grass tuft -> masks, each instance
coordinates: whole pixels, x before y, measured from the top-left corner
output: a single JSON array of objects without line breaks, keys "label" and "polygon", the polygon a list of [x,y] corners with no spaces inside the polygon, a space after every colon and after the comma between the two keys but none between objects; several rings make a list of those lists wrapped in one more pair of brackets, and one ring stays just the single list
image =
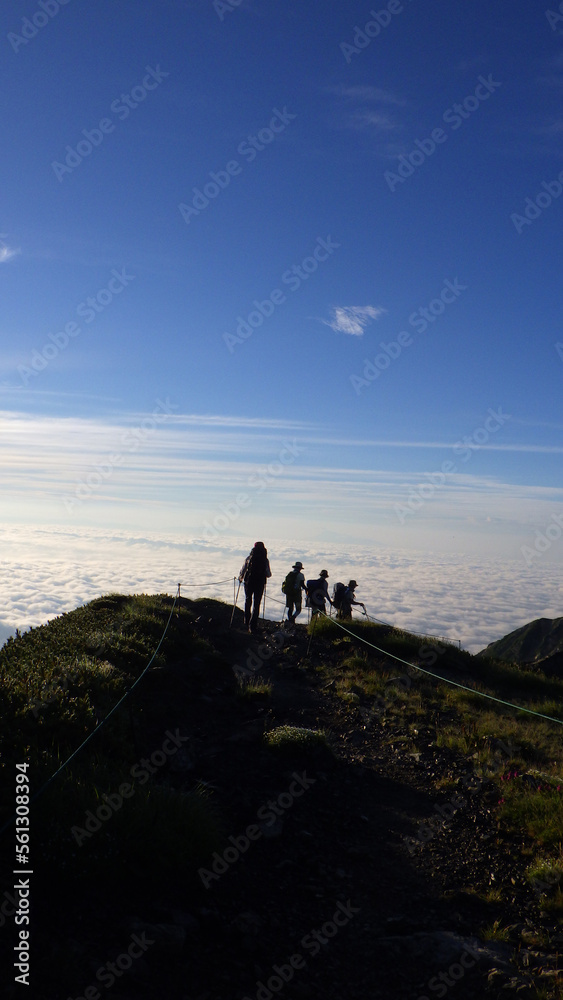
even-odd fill
[{"label": "grass tuft", "polygon": [[322,730],[318,730],[286,725],[282,725],[266,733],[264,738],[269,747],[276,750],[287,751],[322,749],[331,750],[326,733]]}]

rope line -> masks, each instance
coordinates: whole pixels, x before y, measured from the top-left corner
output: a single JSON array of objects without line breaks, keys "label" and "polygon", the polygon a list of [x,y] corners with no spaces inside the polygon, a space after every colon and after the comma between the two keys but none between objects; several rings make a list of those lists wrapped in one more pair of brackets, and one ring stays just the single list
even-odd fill
[{"label": "rope line", "polygon": [[421,632],[397,626],[366,614],[366,617],[371,621],[388,626],[398,631],[405,631],[411,634],[430,638],[439,639],[452,643],[457,643],[461,649],[461,640],[432,634],[425,632]]},{"label": "rope line", "polygon": [[[397,631],[407,631],[411,634],[423,636],[430,638],[439,639],[452,643],[458,643],[461,649],[461,641],[457,639],[452,639],[448,637],[434,635],[426,632],[418,632],[400,627],[384,621],[377,619],[372,616],[366,614],[365,616],[368,620],[385,625]],[[271,600],[279,604],[286,604],[286,602],[279,600],[268,595],[268,600]]]},{"label": "rope line", "polygon": [[236,577],[227,580],[203,583],[183,584],[182,582],[181,586],[182,588],[191,587],[201,587],[205,588],[211,586],[215,586],[224,585],[228,583],[232,583],[234,578],[236,581]]},{"label": "rope line", "polygon": [[[179,593],[178,589],[165,627],[159,642],[150,659],[140,675],[123,695],[106,716],[45,783],[35,794],[30,800],[30,804],[36,800],[101,729],[140,682],[150,667],[158,653],[166,635],[178,600]],[[16,813],[0,830],[0,836],[13,823],[16,818]]]},{"label": "rope line", "polygon": [[448,684],[477,696],[485,698],[492,701],[563,726],[563,720],[546,715],[488,694],[436,674],[416,664],[411,663],[374,645],[362,637],[356,635],[335,619],[329,619],[329,617],[321,611],[325,618],[335,622],[338,626],[355,638],[379,652],[399,662],[439,681]]}]

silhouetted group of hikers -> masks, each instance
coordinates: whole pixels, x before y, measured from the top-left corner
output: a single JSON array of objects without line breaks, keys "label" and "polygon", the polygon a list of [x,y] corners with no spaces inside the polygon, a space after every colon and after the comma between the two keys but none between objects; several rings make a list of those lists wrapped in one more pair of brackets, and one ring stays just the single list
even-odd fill
[{"label": "silhouetted group of hikers", "polygon": [[[285,596],[289,624],[293,624],[302,610],[303,593],[305,593],[307,606],[311,608],[312,616],[326,613],[327,603],[336,610],[338,619],[351,619],[353,605],[361,606],[365,615],[365,605],[355,599],[355,590],[359,584],[351,579],[347,585],[340,583],[335,584],[332,599],[329,595],[328,582],[329,573],[326,569],[320,571],[318,579],[305,580],[302,563],[298,560],[284,579],[281,589]],[[258,541],[254,546],[244,563],[238,578],[240,583],[244,583],[245,593],[245,627],[251,632],[257,631],[260,606],[267,581],[272,575],[266,549],[263,542]]]}]

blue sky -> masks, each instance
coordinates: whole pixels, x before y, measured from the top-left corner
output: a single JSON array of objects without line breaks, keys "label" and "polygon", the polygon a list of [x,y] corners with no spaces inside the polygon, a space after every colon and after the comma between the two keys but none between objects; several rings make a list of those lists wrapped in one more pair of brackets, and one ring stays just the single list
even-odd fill
[{"label": "blue sky", "polygon": [[[7,0],[0,12],[0,80],[5,122],[0,223],[0,407],[2,411],[3,521],[9,524],[178,532],[197,538],[244,494],[248,500],[220,531],[221,538],[286,538],[437,551],[491,555],[526,563],[523,552],[563,509],[560,481],[563,365],[561,291],[563,19],[519,0],[508,9],[483,2],[388,3],[300,2],[104,2]],[[560,562],[563,539],[532,559]]]}]

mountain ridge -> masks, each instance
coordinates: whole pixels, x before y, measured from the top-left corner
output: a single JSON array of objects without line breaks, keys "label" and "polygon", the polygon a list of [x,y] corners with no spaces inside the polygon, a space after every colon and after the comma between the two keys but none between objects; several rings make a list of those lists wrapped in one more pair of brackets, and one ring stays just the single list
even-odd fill
[{"label": "mountain ridge", "polygon": [[490,643],[476,655],[526,665],[531,665],[551,674],[561,674],[563,665],[563,617],[552,619],[542,617],[534,620],[514,630],[503,637]]}]

